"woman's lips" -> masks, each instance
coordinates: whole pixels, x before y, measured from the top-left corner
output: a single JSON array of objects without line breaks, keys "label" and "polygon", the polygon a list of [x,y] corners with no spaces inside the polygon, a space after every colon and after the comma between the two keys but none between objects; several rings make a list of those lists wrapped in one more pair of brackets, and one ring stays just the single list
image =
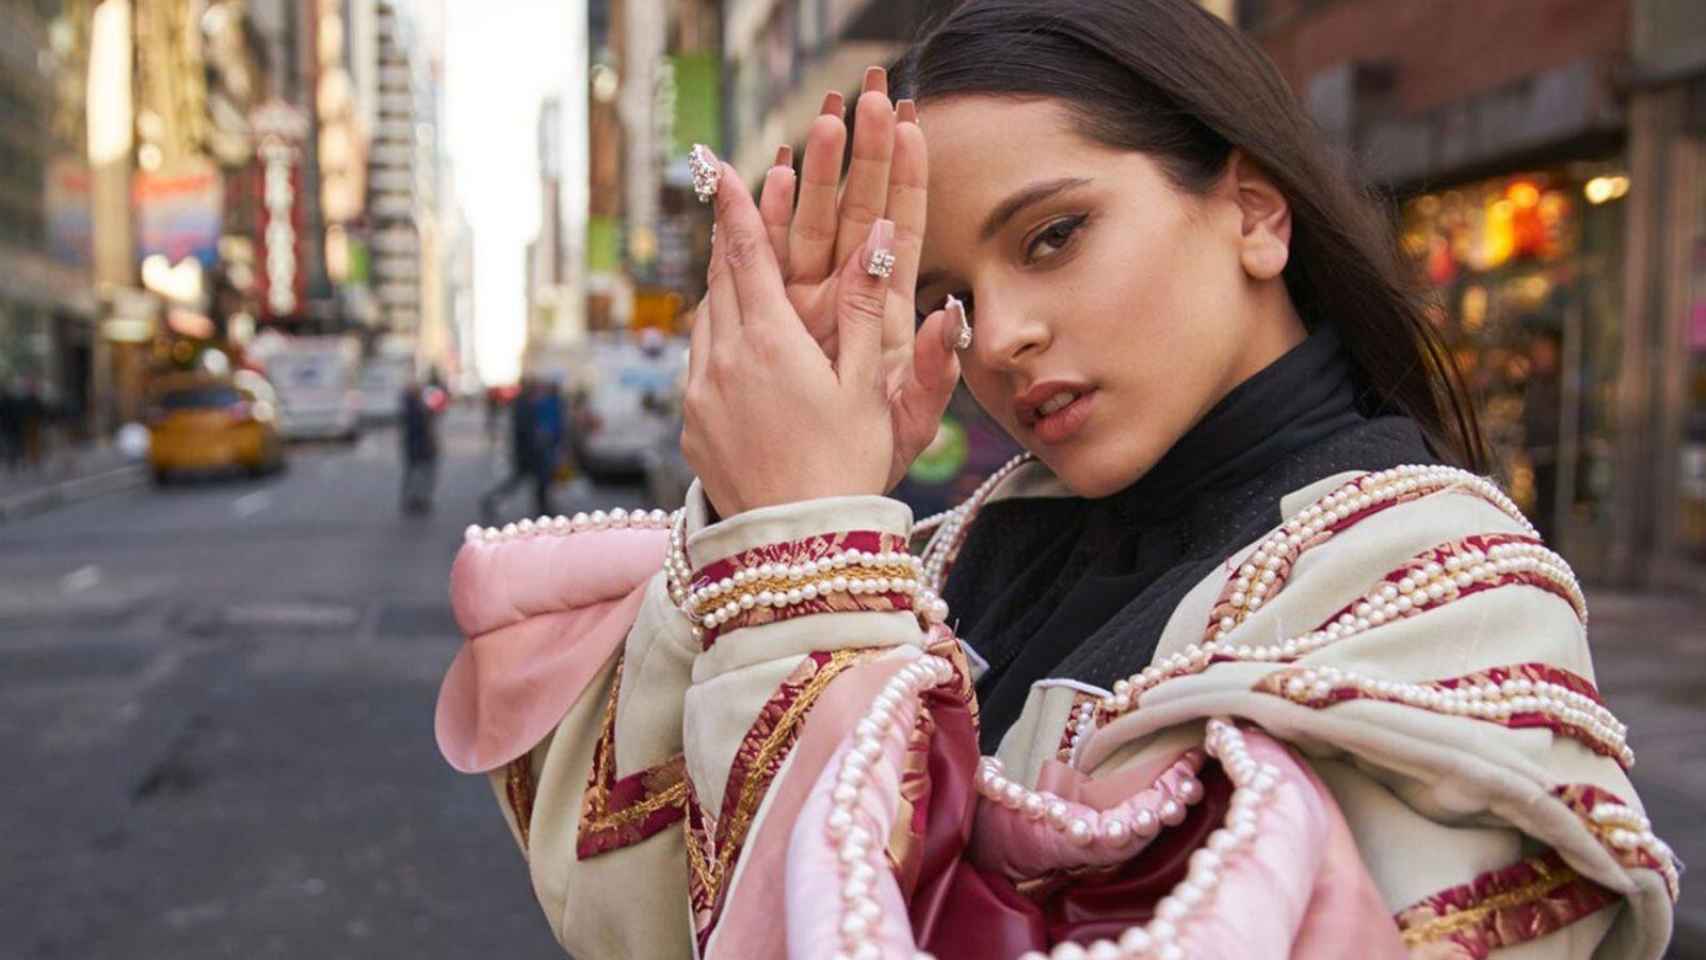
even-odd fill
[{"label": "woman's lips", "polygon": [[1089,418],[1097,392],[1092,389],[1080,393],[1069,403],[1045,415],[1039,414],[1032,426],[1032,431],[1044,443],[1054,445],[1067,441],[1081,430]]}]

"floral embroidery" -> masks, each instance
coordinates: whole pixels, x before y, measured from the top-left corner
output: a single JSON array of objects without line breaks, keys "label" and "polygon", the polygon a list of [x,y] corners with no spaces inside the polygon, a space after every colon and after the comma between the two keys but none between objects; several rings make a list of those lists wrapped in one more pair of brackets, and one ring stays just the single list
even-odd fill
[{"label": "floral embroidery", "polygon": [[1553,789],[1553,794],[1582,819],[1587,828],[1625,869],[1649,869],[1658,872],[1664,879],[1669,896],[1674,904],[1680,895],[1680,871],[1673,851],[1664,841],[1653,834],[1648,819],[1611,792],[1588,784],[1564,784]]},{"label": "floral embroidery", "polygon": [[1255,683],[1252,690],[1277,696],[1317,710],[1356,700],[1371,700],[1400,704],[1449,715],[1469,717],[1513,729],[1545,728],[1580,742],[1595,752],[1614,759],[1627,769],[1635,759],[1625,740],[1626,727],[1607,710],[1593,684],[1576,674],[1542,663],[1522,663],[1424,683],[1380,680],[1331,667],[1296,667],[1270,672]]},{"label": "floral embroidery", "polygon": [[615,669],[581,809],[576,849],[577,857],[583,860],[639,843],[681,820],[686,812],[687,781],[684,755],[679,754],[661,763],[616,780],[615,775],[614,732],[617,701],[623,668],[620,659]]},{"label": "floral embroidery", "polygon": [[713,822],[695,798],[686,812],[689,862],[689,896],[701,952],[705,947],[722,910],[728,876],[738,858],[762,799],[798,737],[803,720],[832,680],[844,670],[865,658],[881,652],[878,648],[809,653],[762,707],[737,750],[730,769],[720,813]]},{"label": "floral embroidery", "polygon": [[1481,960],[1495,950],[1514,946],[1553,932],[1618,901],[1618,895],[1571,870],[1554,850],[1543,855],[1483,874],[1466,884],[1440,891],[1398,912],[1394,917],[1412,957],[1421,960]]}]

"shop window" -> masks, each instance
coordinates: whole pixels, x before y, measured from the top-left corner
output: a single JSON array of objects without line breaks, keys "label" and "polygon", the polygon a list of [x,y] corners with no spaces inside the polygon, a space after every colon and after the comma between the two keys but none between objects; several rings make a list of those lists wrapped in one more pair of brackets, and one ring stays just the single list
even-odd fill
[{"label": "shop window", "polygon": [[1403,209],[1403,246],[1419,263],[1443,305],[1435,319],[1477,403],[1501,479],[1548,540],[1575,559],[1597,556],[1608,539],[1616,436],[1614,390],[1620,351],[1622,198],[1628,181],[1609,164],[1581,164],[1494,179],[1412,198]]}]

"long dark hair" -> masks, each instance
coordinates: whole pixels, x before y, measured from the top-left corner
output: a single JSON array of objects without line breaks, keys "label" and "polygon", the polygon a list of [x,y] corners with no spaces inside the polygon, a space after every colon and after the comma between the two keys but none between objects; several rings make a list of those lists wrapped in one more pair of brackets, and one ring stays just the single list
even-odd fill
[{"label": "long dark hair", "polygon": [[925,33],[891,71],[895,95],[923,100],[963,95],[1054,98],[1066,102],[1090,140],[1151,156],[1180,189],[1201,196],[1220,178],[1235,147],[1263,169],[1287,196],[1292,214],[1290,257],[1283,276],[1291,299],[1308,327],[1330,323],[1339,331],[1355,369],[1360,408],[1368,415],[1398,413],[1417,420],[1440,456],[1481,473],[1488,468],[1486,444],[1456,365],[1428,316],[1430,294],[1398,246],[1395,231],[1378,197],[1360,187],[1302,109],[1271,60],[1251,40],[1189,0],[966,0]]}]

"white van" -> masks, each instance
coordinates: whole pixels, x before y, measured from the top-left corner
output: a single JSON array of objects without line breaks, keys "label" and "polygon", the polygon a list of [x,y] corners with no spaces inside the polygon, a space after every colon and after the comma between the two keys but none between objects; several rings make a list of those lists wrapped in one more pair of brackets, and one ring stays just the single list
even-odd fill
[{"label": "white van", "polygon": [[332,336],[288,337],[260,357],[279,399],[278,429],[285,439],[337,439],[352,441],[360,435],[361,395],[357,387],[360,346],[354,338]]}]

